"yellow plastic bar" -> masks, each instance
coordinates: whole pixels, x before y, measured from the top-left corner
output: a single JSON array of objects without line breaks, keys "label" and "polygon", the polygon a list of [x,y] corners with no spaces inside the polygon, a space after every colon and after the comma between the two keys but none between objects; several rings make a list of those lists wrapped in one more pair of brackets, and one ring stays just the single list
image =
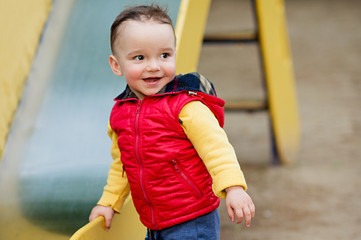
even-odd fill
[{"label": "yellow plastic bar", "polygon": [[100,217],[89,223],[77,231],[69,240],[100,240],[98,239],[107,240],[144,240],[146,235],[146,229],[139,220],[139,218],[132,201],[129,197],[122,208],[122,213],[114,216],[111,229],[109,231],[105,231],[104,218]]},{"label": "yellow plastic bar", "polygon": [[177,55],[176,59],[177,73],[184,73],[193,72],[197,70],[198,63],[203,41],[204,33],[211,1],[209,0],[182,0],[180,6],[177,19],[176,26],[177,48]]},{"label": "yellow plastic bar", "polygon": [[292,163],[296,161],[298,152],[300,135],[299,128],[298,112],[294,82],[293,67],[290,51],[288,35],[285,17],[285,9],[283,0],[255,0],[256,11],[258,20],[260,44],[263,57],[264,71],[268,94],[269,107],[276,146],[281,163],[286,164]]},{"label": "yellow plastic bar", "polygon": [[1,33],[0,44],[0,116],[0,162],[2,156],[7,136],[13,117],[22,94],[25,81],[30,71],[33,59],[38,45],[39,39],[51,8],[52,4],[52,0],[39,0],[35,1],[23,0],[2,0],[0,10]]}]

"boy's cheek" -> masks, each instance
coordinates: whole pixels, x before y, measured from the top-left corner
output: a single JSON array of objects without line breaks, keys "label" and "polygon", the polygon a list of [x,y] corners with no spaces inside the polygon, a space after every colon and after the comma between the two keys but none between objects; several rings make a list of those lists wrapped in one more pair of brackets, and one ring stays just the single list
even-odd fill
[{"label": "boy's cheek", "polygon": [[167,67],[166,69],[167,73],[167,75],[171,76],[175,76],[176,72],[176,67],[175,63],[170,63]]},{"label": "boy's cheek", "polygon": [[139,65],[133,65],[135,64],[131,65],[125,66],[124,75],[125,76],[131,80],[140,78],[140,77],[142,73],[142,67]]}]

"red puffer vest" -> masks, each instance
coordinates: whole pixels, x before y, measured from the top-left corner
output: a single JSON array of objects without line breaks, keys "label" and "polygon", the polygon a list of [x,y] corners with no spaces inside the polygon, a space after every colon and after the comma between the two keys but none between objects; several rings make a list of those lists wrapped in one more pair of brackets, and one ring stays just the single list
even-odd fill
[{"label": "red puffer vest", "polygon": [[117,98],[110,117],[110,123],[113,130],[118,136],[118,144],[121,154],[122,162],[129,181],[132,197],[137,211],[143,224],[150,229],[157,230],[172,226],[195,218],[215,210],[219,204],[219,200],[212,191],[212,179],[205,166],[180,125],[178,115],[183,106],[191,101],[201,101],[210,108],[223,128],[223,109],[224,101],[216,97],[200,92],[202,83],[198,80],[198,76],[194,74],[190,77],[188,73],[177,78],[167,85],[165,93],[145,97],[142,101],[135,98],[124,98],[124,94]]}]

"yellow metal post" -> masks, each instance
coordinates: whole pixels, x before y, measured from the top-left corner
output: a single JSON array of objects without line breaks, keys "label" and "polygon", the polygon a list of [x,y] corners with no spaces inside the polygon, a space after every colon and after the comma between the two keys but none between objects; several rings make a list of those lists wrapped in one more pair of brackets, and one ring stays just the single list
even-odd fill
[{"label": "yellow metal post", "polygon": [[211,0],[182,0],[180,6],[177,20],[176,24],[177,50],[176,64],[177,68],[177,73],[183,73],[194,72],[196,71],[203,42],[203,38],[209,10]]},{"label": "yellow metal post", "polygon": [[263,60],[264,71],[267,89],[269,108],[277,152],[279,159],[283,164],[287,164],[295,162],[297,158],[300,137],[299,128],[298,112],[296,98],[292,61],[291,57],[287,30],[284,4],[284,0],[255,0],[255,4],[259,30],[259,38]]}]

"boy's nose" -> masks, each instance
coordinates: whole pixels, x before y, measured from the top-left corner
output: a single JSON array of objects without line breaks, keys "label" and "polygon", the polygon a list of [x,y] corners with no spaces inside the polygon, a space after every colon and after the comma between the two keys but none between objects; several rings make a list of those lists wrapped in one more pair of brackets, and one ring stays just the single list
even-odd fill
[{"label": "boy's nose", "polygon": [[153,60],[154,61],[149,61],[147,67],[146,65],[146,70],[149,71],[158,71],[160,70],[160,66],[157,61]]}]

